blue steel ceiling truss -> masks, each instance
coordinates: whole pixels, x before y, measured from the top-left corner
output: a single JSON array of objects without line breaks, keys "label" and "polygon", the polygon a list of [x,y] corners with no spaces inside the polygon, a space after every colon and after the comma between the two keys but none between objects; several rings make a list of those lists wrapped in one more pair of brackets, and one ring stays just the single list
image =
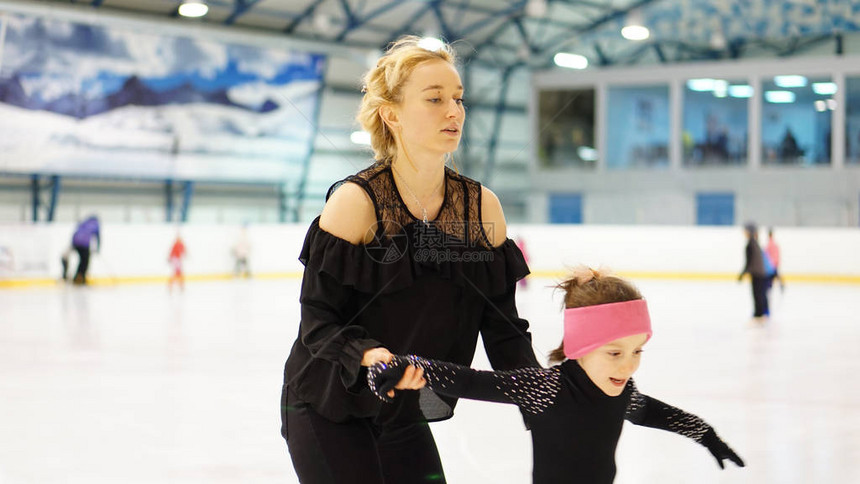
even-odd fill
[{"label": "blue steel ceiling truss", "polygon": [[[763,8],[781,3],[784,23],[799,22],[817,8],[834,17],[831,32],[815,33],[810,26],[801,24],[780,38],[728,36],[724,46],[717,48],[692,40],[656,37],[654,41],[632,44],[619,43],[595,34],[617,25],[633,12],[648,12],[648,6],[661,10],[651,16],[671,15],[680,8],[676,1],[634,0],[616,7],[621,2],[600,0],[545,0],[548,13],[553,8],[576,13],[587,21],[580,23],[562,19],[563,15],[528,16],[527,11],[531,0],[504,0],[492,5],[478,5],[472,0],[426,0],[421,5],[400,0],[373,3],[366,0],[307,0],[295,11],[275,10],[260,0],[208,0],[211,7],[230,11],[222,24],[235,25],[240,18],[252,11],[259,15],[285,19],[280,32],[303,40],[381,50],[402,35],[413,33],[434,22],[441,36],[448,41],[470,39],[471,49],[462,57],[468,84],[473,66],[496,70],[500,80],[497,100],[473,99],[473,105],[490,107],[493,111],[493,130],[488,141],[483,172],[485,180],[490,180],[496,163],[499,140],[498,130],[506,113],[523,110],[522,106],[511,106],[506,101],[511,77],[518,68],[541,69],[551,67],[553,54],[576,43],[577,51],[586,51],[594,64],[601,66],[646,62],[653,58],[659,63],[740,58],[753,49],[769,52],[775,56],[790,56],[832,41],[834,53],[840,56],[844,51],[843,33],[860,31],[856,17],[860,12],[860,2],[855,2],[843,13],[828,2],[820,2],[815,6],[796,0],[761,0]],[[726,31],[731,22],[740,22],[761,32],[769,27],[743,17],[744,9],[754,8],[748,2],[728,0],[716,3],[712,0],[685,5],[699,16],[719,25],[719,30]],[[311,146],[295,190],[285,190],[293,203],[281,205],[286,217],[296,218],[305,196],[310,159],[315,150]],[[337,30],[331,34],[299,32],[300,27],[313,23],[323,4],[327,7],[338,6]],[[383,42],[354,41],[348,38],[362,29],[385,37]],[[373,22],[396,10],[404,12],[398,25],[392,26],[389,19],[384,26]],[[94,8],[113,8],[102,0],[54,0],[88,5]],[[57,179],[52,182],[52,206],[56,204],[61,182]],[[40,191],[40,183],[37,177],[34,182],[34,198]],[[466,141],[466,165],[473,164]],[[323,78],[320,92],[330,87]],[[176,17],[179,1],[169,14]],[[317,136],[319,128],[315,122],[313,139]],[[191,188],[185,195],[190,200]]]},{"label": "blue steel ceiling truss", "polygon": [[254,6],[260,2],[260,0],[235,0],[233,11],[224,22],[224,24],[229,25],[233,24],[240,17],[251,10]]}]

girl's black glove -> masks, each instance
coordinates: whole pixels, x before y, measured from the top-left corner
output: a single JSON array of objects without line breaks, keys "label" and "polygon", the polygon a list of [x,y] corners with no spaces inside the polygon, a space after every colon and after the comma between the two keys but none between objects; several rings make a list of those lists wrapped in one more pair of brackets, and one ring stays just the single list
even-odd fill
[{"label": "girl's black glove", "polygon": [[398,356],[394,356],[390,363],[377,363],[367,369],[367,380],[368,386],[373,393],[382,400],[386,402],[393,402],[393,399],[386,394],[394,388],[403,376],[409,362]]},{"label": "girl's black glove", "polygon": [[723,460],[727,459],[733,462],[740,467],[745,467],[744,461],[724,442],[719,438],[713,429],[709,429],[704,435],[700,443],[705,446],[716,459],[721,469],[725,468]]}]

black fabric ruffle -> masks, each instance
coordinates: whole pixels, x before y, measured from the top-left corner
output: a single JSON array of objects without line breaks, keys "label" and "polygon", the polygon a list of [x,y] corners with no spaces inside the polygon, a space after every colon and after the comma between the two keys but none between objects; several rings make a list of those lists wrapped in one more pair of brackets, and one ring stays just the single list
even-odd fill
[{"label": "black fabric ruffle", "polygon": [[[519,280],[529,274],[529,270],[520,250],[511,239],[506,239],[502,245],[489,249],[478,247],[463,247],[455,243],[448,247],[424,248],[439,244],[420,240],[423,236],[407,227],[404,235],[387,238],[378,243],[355,245],[331,234],[320,228],[318,216],[311,224],[306,236],[299,259],[305,266],[324,272],[342,284],[364,293],[389,294],[411,286],[417,278],[428,271],[436,273],[456,284],[476,290],[490,297],[503,295]],[[435,251],[436,257],[427,257],[428,251]]]}]

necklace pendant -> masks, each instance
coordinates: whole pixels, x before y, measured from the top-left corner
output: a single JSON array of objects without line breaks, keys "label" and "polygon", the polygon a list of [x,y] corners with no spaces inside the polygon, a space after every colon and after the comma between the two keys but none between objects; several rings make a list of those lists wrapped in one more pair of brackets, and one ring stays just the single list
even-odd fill
[{"label": "necklace pendant", "polygon": [[426,226],[428,223],[428,217],[426,209],[422,208],[423,222]]}]

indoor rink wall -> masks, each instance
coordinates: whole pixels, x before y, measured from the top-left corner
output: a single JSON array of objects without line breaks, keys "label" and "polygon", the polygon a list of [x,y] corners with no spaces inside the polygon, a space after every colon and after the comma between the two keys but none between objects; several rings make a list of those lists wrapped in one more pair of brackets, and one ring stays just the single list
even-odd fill
[{"label": "indoor rink wall", "polygon": [[[741,227],[583,225],[510,225],[507,236],[525,241],[530,269],[537,276],[554,277],[579,264],[603,267],[637,278],[722,279],[736,277],[742,268],[745,237]],[[173,240],[180,233],[188,251],[185,269],[190,280],[220,279],[231,276],[234,262],[232,249],[242,229],[240,225],[107,225],[102,228],[102,247],[91,263],[91,279],[93,283],[165,282],[169,274],[168,255]],[[799,281],[860,283],[860,259],[856,251],[860,244],[860,232],[853,228],[818,228],[776,227],[774,233],[782,251],[781,272],[787,279]],[[0,225],[0,288],[54,285],[61,273],[61,256],[68,247],[73,229],[72,224]],[[302,268],[298,258],[308,225],[257,224],[246,227],[251,246],[250,265],[255,277],[280,278],[300,277]],[[766,228],[762,227],[758,238],[763,246],[767,242]],[[72,255],[71,267],[76,265],[76,256]]]}]

